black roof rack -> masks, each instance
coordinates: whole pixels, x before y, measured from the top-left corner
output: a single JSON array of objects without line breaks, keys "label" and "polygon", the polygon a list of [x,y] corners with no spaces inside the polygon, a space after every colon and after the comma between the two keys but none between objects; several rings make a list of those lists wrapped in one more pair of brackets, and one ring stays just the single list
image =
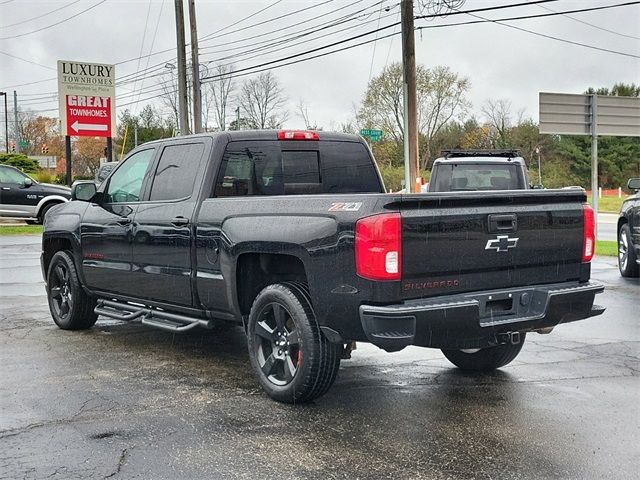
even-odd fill
[{"label": "black roof rack", "polygon": [[441,150],[441,156],[445,158],[481,157],[517,157],[521,156],[519,149],[471,149],[467,150],[457,149]]}]

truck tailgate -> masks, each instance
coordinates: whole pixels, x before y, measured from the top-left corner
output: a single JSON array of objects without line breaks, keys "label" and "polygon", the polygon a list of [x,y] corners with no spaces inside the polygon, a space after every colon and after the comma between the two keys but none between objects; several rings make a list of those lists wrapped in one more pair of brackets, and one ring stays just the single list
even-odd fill
[{"label": "truck tailgate", "polygon": [[487,193],[463,192],[455,194],[402,195],[398,205],[402,218],[402,287],[404,299],[470,291],[579,280],[581,276],[583,239],[583,203],[587,199],[582,189],[565,190],[504,191]]}]

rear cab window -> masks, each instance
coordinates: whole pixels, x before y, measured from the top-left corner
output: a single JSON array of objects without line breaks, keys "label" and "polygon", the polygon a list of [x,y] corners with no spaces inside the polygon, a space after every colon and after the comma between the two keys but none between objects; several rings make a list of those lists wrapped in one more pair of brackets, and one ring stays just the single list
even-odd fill
[{"label": "rear cab window", "polygon": [[212,196],[221,197],[255,195],[287,195],[329,193],[383,193],[383,188],[372,158],[365,146],[357,142],[321,141],[270,141],[235,141],[228,144],[224,154]]}]

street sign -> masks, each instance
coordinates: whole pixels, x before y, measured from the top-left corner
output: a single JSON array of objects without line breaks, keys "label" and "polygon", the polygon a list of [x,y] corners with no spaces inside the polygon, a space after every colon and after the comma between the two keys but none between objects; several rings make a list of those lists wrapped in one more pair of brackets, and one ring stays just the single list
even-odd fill
[{"label": "street sign", "polygon": [[591,135],[591,185],[593,210],[598,214],[598,135],[640,137],[640,98],[633,97],[608,96],[593,94],[568,94],[539,92],[539,133],[547,134]]},{"label": "street sign", "polygon": [[591,135],[593,131],[592,116],[592,110],[596,110],[596,130],[598,135],[617,136],[640,136],[640,98],[596,95],[583,95],[552,93],[540,92],[539,97],[539,133],[578,135]]},{"label": "street sign", "polygon": [[63,134],[67,136],[79,136],[112,137],[115,132],[115,66],[111,65],[58,60],[58,79],[59,113]]},{"label": "street sign", "polygon": [[368,129],[361,129],[360,131],[360,135],[364,137],[368,137],[372,142],[376,142],[381,140],[382,137],[384,132],[382,130]]},{"label": "street sign", "polygon": [[18,143],[19,148],[21,151],[26,149],[30,146],[30,142],[26,140],[19,140]]}]

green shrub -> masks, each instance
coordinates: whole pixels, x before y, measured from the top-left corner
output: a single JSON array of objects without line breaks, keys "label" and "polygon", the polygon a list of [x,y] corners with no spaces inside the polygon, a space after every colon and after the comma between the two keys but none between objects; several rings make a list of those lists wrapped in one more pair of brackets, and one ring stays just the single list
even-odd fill
[{"label": "green shrub", "polygon": [[56,176],[52,173],[46,170],[42,170],[34,174],[30,175],[40,183],[54,183],[56,180]]},{"label": "green shrub", "polygon": [[38,162],[35,160],[31,159],[25,155],[16,153],[0,153],[0,164],[10,165],[15,167],[19,169],[25,173],[37,173],[40,169]]}]

